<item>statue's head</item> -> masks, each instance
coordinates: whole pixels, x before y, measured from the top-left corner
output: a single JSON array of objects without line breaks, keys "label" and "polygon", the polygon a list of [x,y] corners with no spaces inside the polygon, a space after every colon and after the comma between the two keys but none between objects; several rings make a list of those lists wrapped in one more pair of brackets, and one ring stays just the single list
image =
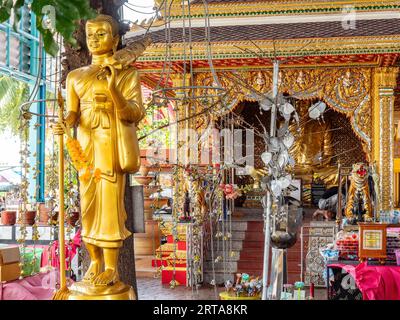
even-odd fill
[{"label": "statue's head", "polygon": [[309,101],[305,100],[301,100],[297,102],[297,112],[300,118],[306,118],[308,116],[308,112],[310,105]]},{"label": "statue's head", "polygon": [[119,40],[119,28],[118,24],[112,17],[108,15],[104,15],[100,14],[96,18],[88,20],[86,24],[86,39],[88,48],[90,52],[94,55],[100,55],[108,53],[116,50]]}]

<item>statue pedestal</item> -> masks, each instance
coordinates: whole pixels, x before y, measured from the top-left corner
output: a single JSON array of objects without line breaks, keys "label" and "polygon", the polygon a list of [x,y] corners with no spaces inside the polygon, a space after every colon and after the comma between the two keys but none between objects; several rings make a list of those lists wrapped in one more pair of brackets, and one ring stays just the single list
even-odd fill
[{"label": "statue pedestal", "polygon": [[69,289],[70,291],[68,298],[68,300],[137,300],[137,297],[132,287],[125,284],[121,282],[118,282],[111,286],[95,286],[90,284],[86,282],[81,281],[73,284]]}]

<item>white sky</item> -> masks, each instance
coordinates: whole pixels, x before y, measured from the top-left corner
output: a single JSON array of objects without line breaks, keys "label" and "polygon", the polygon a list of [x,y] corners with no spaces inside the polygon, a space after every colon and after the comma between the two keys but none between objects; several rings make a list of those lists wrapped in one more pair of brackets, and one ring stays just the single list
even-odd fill
[{"label": "white sky", "polygon": [[[145,19],[147,19],[151,18],[153,14],[144,14],[139,12],[149,13],[153,13],[155,11],[153,10],[154,4],[154,0],[130,0],[127,2],[131,5],[124,5],[123,9],[124,15],[124,19],[134,22],[137,20],[140,22]],[[128,8],[128,6],[135,10],[135,11],[132,10]]]},{"label": "white sky", "polygon": [[19,165],[20,156],[19,153],[20,147],[19,138],[16,136],[12,136],[12,135],[8,130],[7,132],[0,134],[0,166],[3,165]]}]

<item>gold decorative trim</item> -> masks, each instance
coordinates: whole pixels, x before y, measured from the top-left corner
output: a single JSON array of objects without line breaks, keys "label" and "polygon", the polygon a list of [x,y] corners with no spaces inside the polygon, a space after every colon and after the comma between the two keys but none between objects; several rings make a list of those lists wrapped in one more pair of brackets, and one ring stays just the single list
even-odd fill
[{"label": "gold decorative trim", "polygon": [[[400,53],[400,35],[384,36],[349,37],[293,39],[275,40],[275,46],[277,55],[283,57],[287,56],[322,55],[374,54],[381,53]],[[260,58],[260,54],[252,41],[230,41],[228,42],[213,42],[211,48],[214,59]],[[143,56],[138,59],[139,62],[164,61],[165,57],[165,43],[155,43],[148,48]],[[193,60],[205,60],[207,47],[204,42],[193,42]],[[272,57],[274,53],[274,42],[270,40],[257,40],[257,46],[264,52],[263,57]],[[182,60],[184,47],[182,43],[171,43],[171,59],[177,61]]]},{"label": "gold decorative trim", "polygon": [[394,89],[397,85],[397,79],[399,75],[399,68],[390,68],[384,67],[374,69],[373,86],[373,92],[374,96],[373,103],[373,128],[374,140],[373,151],[374,159],[377,163],[380,177],[380,192],[381,198],[379,202],[382,210],[391,210],[394,206],[394,165],[393,161],[394,155],[394,104]]},{"label": "gold decorative trim", "polygon": [[[369,160],[371,155],[372,120],[371,99],[371,68],[344,68],[340,69],[330,68],[320,68],[318,69],[281,69],[279,77],[281,91],[299,99],[320,99],[324,101],[335,111],[345,114],[350,120],[353,130],[362,143],[364,152]],[[259,93],[267,93],[271,91],[272,70],[255,71],[219,72],[218,76],[222,86],[230,90],[233,94],[227,96],[225,102],[228,110],[233,110],[243,100],[255,101],[254,96],[251,92],[252,87]],[[195,77],[195,85],[204,86],[210,86],[214,82],[211,73],[198,73]],[[198,119],[197,127],[204,129],[204,125],[208,123],[208,119]],[[230,111],[222,110],[215,110],[215,116],[219,116]],[[197,95],[204,95],[204,92],[198,92]]]},{"label": "gold decorative trim", "polygon": [[[293,0],[291,1],[269,1],[239,2],[235,3],[229,2],[212,2],[208,4],[208,11],[211,16],[227,16],[238,15],[243,16],[266,15],[289,14],[336,14],[342,7],[349,6],[356,7],[361,11],[367,11],[372,12],[377,11],[388,10],[388,8],[399,8],[398,1],[355,0],[351,1],[319,1]],[[182,14],[181,1],[173,0],[175,3],[171,6],[170,17],[179,18]],[[197,4],[191,4],[191,16],[204,16],[204,7],[202,2]]]}]

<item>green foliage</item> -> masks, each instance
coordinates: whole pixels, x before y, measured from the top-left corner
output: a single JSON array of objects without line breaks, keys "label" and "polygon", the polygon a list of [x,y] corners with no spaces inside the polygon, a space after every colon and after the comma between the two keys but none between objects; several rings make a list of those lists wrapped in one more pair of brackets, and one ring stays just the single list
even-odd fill
[{"label": "green foliage", "polygon": [[[47,53],[55,57],[59,49],[57,44],[54,39],[54,35],[56,32],[60,33],[64,40],[76,47],[77,43],[73,35],[74,31],[77,29],[79,20],[92,18],[95,16],[95,12],[90,6],[90,0],[32,0],[31,5],[31,9],[35,14],[37,27],[43,38],[44,47]],[[14,4],[12,0],[0,0],[0,23],[1,23],[9,19],[12,13],[14,16],[14,29],[16,29],[21,15],[21,8],[24,4],[24,0],[17,0]],[[43,22],[46,18],[53,19],[51,12],[47,17],[45,8],[47,6],[54,7],[55,30],[52,30]]]},{"label": "green foliage", "polygon": [[[170,136],[169,128],[164,126],[168,125],[169,121],[168,119],[152,120],[155,113],[158,109],[163,107],[155,105],[148,105],[146,109],[146,115],[144,120],[139,124],[138,131],[139,145],[141,149],[145,149],[151,146],[160,145],[167,147],[169,146],[169,140]],[[158,130],[157,128],[163,128]],[[147,120],[147,123],[144,122]]]},{"label": "green foliage", "polygon": [[29,91],[28,86],[24,83],[9,77],[5,76],[0,76],[0,132],[4,132],[5,130],[10,129],[13,134],[18,135],[19,119],[20,112],[19,107],[22,103],[27,101]]}]

